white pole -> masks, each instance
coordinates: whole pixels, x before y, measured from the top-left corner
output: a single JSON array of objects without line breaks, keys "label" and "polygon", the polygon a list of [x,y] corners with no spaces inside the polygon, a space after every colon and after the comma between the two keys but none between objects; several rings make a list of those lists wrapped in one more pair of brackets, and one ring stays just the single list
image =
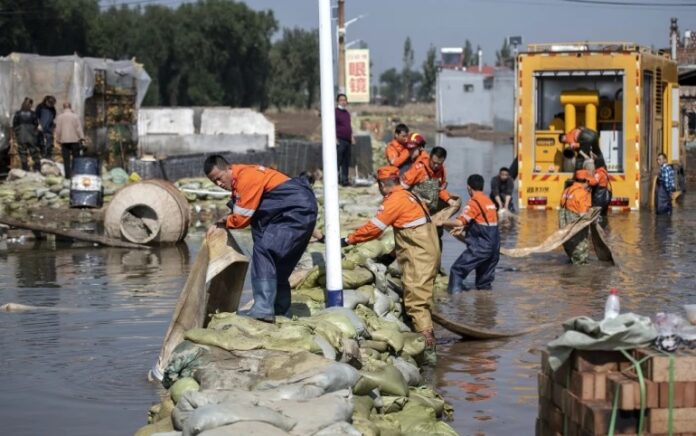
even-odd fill
[{"label": "white pole", "polygon": [[323,159],[324,206],[325,210],[326,272],[327,307],[343,305],[343,293],[340,238],[339,205],[338,198],[338,178],[336,144],[335,117],[333,83],[332,39],[330,11],[330,0],[318,0],[319,8],[319,19],[321,99]]}]

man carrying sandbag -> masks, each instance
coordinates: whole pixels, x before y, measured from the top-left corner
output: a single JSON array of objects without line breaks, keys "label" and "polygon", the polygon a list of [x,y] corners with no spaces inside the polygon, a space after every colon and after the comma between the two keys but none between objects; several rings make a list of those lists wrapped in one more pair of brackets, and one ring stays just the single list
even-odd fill
[{"label": "man carrying sandbag", "polygon": [[317,216],[317,203],[313,191],[304,179],[291,178],[275,170],[259,165],[229,164],[221,155],[208,156],[204,164],[204,170],[209,179],[221,188],[232,191],[232,200],[228,204],[233,211],[216,226],[231,229],[241,229],[251,224],[253,241],[251,284],[254,303],[251,309],[238,313],[267,322],[274,322],[275,315],[285,315],[291,306],[289,278],[307,246],[314,230]]},{"label": "man carrying sandbag", "polygon": [[[559,215],[559,227],[562,228],[575,221],[582,215],[586,213],[590,210],[592,201],[591,197],[590,188],[590,184],[596,184],[596,179],[585,169],[576,169],[572,184],[565,189],[562,194]],[[588,229],[586,228],[579,232],[563,244],[564,249],[573,264],[587,264],[589,256],[589,248]]]},{"label": "man carrying sandbag", "polygon": [[399,169],[392,166],[386,166],[378,169],[377,175],[380,191],[385,198],[374,218],[346,238],[342,239],[342,246],[357,244],[378,238],[389,225],[394,226],[396,256],[401,268],[406,310],[416,331],[424,335],[430,356],[434,356],[435,341],[431,316],[431,308],[434,284],[440,261],[440,252],[436,228],[430,220],[430,216],[424,206],[416,196],[402,187],[399,180]]}]

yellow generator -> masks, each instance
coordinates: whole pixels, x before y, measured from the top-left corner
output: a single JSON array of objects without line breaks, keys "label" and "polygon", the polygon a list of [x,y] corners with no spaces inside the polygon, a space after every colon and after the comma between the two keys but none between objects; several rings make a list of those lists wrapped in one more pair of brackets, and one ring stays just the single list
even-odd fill
[{"label": "yellow generator", "polygon": [[520,208],[558,209],[565,181],[573,176],[574,160],[564,155],[560,135],[582,125],[599,132],[599,145],[608,169],[613,195],[611,210],[627,210],[652,207],[651,183],[658,170],[656,160],[659,153],[665,153],[671,162],[685,167],[685,148],[679,136],[679,97],[677,64],[667,56],[630,43],[583,43],[531,44],[528,51],[518,55],[516,93],[515,154],[518,160]]}]

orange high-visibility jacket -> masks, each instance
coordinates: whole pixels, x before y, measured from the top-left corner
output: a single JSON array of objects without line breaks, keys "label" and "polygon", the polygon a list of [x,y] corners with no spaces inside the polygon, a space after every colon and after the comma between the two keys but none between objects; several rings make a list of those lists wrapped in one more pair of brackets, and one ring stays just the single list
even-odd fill
[{"label": "orange high-visibility jacket", "polygon": [[430,168],[430,156],[424,149],[417,157],[412,166],[402,175],[401,184],[406,190],[418,184],[431,179],[435,179],[439,180],[440,189],[439,196],[441,200],[446,202],[451,198],[451,194],[446,189],[447,186],[446,171],[444,163],[436,173]]},{"label": "orange high-visibility jacket", "polygon": [[392,139],[388,144],[385,151],[387,160],[389,164],[393,166],[400,167],[406,163],[409,159],[410,155],[408,149],[405,147],[395,139]]},{"label": "orange high-visibility jacket", "polygon": [[597,182],[597,185],[601,188],[609,188],[610,183],[609,182],[609,177],[608,173],[606,169],[602,167],[603,168],[597,168],[594,175]]},{"label": "orange high-visibility jacket", "polygon": [[243,228],[249,225],[252,217],[262,201],[263,195],[285,182],[290,178],[278,171],[259,165],[234,164],[229,167],[232,177],[232,197],[235,201],[232,213],[228,215],[226,222],[226,227],[230,229],[236,229]]},{"label": "orange high-visibility jacket", "polygon": [[561,207],[578,214],[583,214],[590,210],[591,206],[591,194],[580,182],[574,182],[571,186],[564,190],[561,199]]},{"label": "orange high-visibility jacket", "polygon": [[581,128],[575,128],[570,131],[566,133],[565,142],[566,144],[570,145],[573,150],[574,150],[578,149],[580,144],[579,143],[578,138],[581,132]]},{"label": "orange high-visibility jacket", "polygon": [[378,238],[386,228],[390,225],[397,229],[402,229],[416,227],[427,223],[430,216],[426,213],[425,208],[415,195],[404,189],[399,186],[393,188],[392,192],[385,196],[384,200],[375,217],[347,237],[348,243],[353,244],[364,242]]},{"label": "orange high-visibility jacket", "polygon": [[472,221],[476,222],[477,224],[490,225],[497,225],[498,220],[497,209],[495,205],[490,198],[481,191],[474,191],[473,195],[463,210],[458,219],[464,223],[468,223]]}]

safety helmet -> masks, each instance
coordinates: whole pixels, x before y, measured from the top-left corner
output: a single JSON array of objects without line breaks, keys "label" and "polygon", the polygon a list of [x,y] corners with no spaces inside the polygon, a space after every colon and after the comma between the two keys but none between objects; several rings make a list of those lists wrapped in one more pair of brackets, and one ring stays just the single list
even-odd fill
[{"label": "safety helmet", "polygon": [[399,179],[399,169],[394,166],[382,166],[377,171],[377,180]]},{"label": "safety helmet", "polygon": [[415,132],[410,134],[409,135],[406,144],[406,148],[411,149],[417,148],[418,147],[422,147],[426,145],[426,141],[424,137],[420,134]]}]

